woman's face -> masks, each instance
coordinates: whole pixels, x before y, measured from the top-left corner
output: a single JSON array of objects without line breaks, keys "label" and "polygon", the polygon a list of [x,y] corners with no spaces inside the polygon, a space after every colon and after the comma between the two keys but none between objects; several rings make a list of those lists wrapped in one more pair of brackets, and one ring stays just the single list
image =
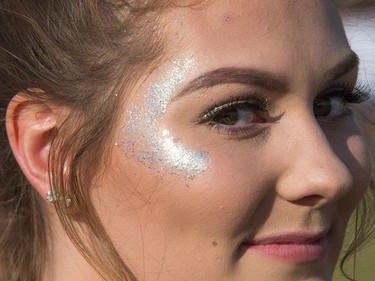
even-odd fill
[{"label": "woman's face", "polygon": [[367,148],[346,101],[358,101],[358,95],[351,95],[351,88],[356,80],[357,60],[348,45],[339,20],[329,1],[310,0],[292,1],[216,1],[200,8],[180,8],[171,10],[161,19],[162,33],[167,42],[167,59],[155,69],[145,74],[124,103],[110,162],[98,188],[94,189],[95,201],[104,224],[118,249],[140,280],[238,281],[251,280],[330,280],[341,246],[348,218],[364,193],[369,181],[369,164]]}]

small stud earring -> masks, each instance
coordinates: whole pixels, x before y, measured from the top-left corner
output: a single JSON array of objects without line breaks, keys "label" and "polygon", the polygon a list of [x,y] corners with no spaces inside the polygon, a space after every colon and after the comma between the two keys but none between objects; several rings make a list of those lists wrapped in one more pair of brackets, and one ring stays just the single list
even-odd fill
[{"label": "small stud earring", "polygon": [[51,203],[55,203],[57,201],[57,197],[55,191],[51,190],[48,190],[46,194],[46,200],[50,202]]},{"label": "small stud earring", "polygon": [[64,197],[66,198],[63,198],[56,192],[52,190],[48,190],[46,194],[46,200],[51,203],[55,203],[63,200],[66,206],[69,207],[71,204],[71,199],[67,196]]}]

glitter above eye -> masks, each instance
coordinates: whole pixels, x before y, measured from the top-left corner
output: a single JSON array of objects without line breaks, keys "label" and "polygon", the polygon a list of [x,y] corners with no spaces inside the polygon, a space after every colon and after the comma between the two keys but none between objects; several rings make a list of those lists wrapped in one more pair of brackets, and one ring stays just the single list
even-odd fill
[{"label": "glitter above eye", "polygon": [[166,171],[171,174],[178,174],[182,175],[187,179],[193,178],[207,169],[208,159],[206,154],[200,151],[189,148],[178,142],[174,138],[167,129],[163,128],[159,121],[165,112],[172,96],[177,87],[185,80],[187,73],[193,65],[193,60],[189,58],[174,61],[171,67],[164,76],[162,76],[159,82],[151,85],[145,96],[145,100],[143,106],[133,105],[130,109],[128,118],[124,131],[124,138],[122,145],[125,155],[134,159],[146,165],[155,172],[159,173]]}]

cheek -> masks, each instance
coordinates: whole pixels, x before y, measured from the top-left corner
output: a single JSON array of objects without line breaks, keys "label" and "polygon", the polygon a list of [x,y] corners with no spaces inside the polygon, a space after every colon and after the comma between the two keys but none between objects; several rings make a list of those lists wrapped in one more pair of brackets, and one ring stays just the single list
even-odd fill
[{"label": "cheek", "polygon": [[130,159],[133,172],[132,180],[137,187],[138,193],[143,199],[138,203],[147,202],[149,209],[152,209],[153,215],[166,235],[172,237],[177,235],[182,236],[192,235],[199,232],[200,237],[206,237],[210,240],[214,234],[219,241],[221,237],[232,237],[237,234],[247,232],[252,226],[257,224],[252,218],[253,214],[258,211],[263,212],[267,207],[264,200],[269,189],[269,184],[265,179],[269,178],[260,167],[264,166],[260,161],[249,161],[249,156],[243,156],[244,152],[223,150],[219,147],[210,150],[208,170],[193,179],[186,179],[178,175],[172,175],[164,172],[161,176],[152,174],[148,168],[134,160]]},{"label": "cheek", "polygon": [[352,158],[348,165],[353,172],[353,176],[357,186],[362,186],[361,191],[365,190],[368,186],[370,181],[371,167],[371,161],[370,152],[366,142],[363,136],[359,135],[357,136],[353,136],[348,139],[348,147],[351,152]]},{"label": "cheek", "polygon": [[187,179],[191,179],[195,177],[206,170],[208,163],[207,156],[202,152],[189,147],[178,141],[169,131],[162,120],[162,118],[166,112],[172,96],[181,83],[184,82],[186,76],[193,64],[192,59],[181,59],[174,62],[158,82],[151,84],[149,88],[141,99],[142,101],[138,104],[130,105],[129,114],[125,117],[126,123],[123,129],[123,137],[121,143],[121,147],[125,155],[136,160],[150,169],[153,173],[162,174],[166,172],[173,175],[176,174],[181,175]]},{"label": "cheek", "polygon": [[[262,159],[256,156],[262,153],[258,152],[253,154],[247,153],[243,153],[247,150],[241,150],[217,149],[211,149],[210,154],[210,163],[207,172],[190,185],[189,191],[193,193],[198,192],[196,198],[192,201],[201,218],[204,218],[204,225],[201,227],[210,233],[220,233],[227,236],[231,236],[249,230],[258,223],[254,218],[254,213],[263,213],[272,204],[272,200],[267,197],[271,194],[270,189],[271,183],[267,180],[271,178],[269,169],[265,170],[266,163],[262,163]],[[179,205],[184,205],[186,201],[181,201]],[[256,158],[257,162],[253,160],[252,157]]]},{"label": "cheek", "polygon": [[341,201],[342,202],[340,211],[344,214],[350,215],[364,195],[369,185],[371,176],[370,177],[371,171],[370,154],[366,143],[362,135],[352,135],[347,140],[347,153],[342,153],[343,157],[343,160],[352,174],[353,178],[353,187],[351,190]]},{"label": "cheek", "polygon": [[191,148],[179,142],[171,135],[169,131],[159,126],[155,122],[147,130],[143,130],[134,135],[128,134],[122,144],[122,151],[126,157],[135,159],[149,169],[152,174],[159,174],[162,178],[162,174],[166,172],[172,175],[179,175],[187,179],[192,179],[206,170],[208,163],[208,157],[204,152]]}]

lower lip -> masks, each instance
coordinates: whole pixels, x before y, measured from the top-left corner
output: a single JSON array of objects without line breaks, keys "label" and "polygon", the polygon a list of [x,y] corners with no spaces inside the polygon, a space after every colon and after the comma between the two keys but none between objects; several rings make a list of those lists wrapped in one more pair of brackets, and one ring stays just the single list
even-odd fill
[{"label": "lower lip", "polygon": [[322,238],[312,243],[300,244],[244,244],[244,246],[251,250],[261,253],[261,254],[272,258],[279,259],[291,262],[303,263],[316,261],[322,259],[326,255],[327,251],[327,247],[328,243],[326,238]]}]

